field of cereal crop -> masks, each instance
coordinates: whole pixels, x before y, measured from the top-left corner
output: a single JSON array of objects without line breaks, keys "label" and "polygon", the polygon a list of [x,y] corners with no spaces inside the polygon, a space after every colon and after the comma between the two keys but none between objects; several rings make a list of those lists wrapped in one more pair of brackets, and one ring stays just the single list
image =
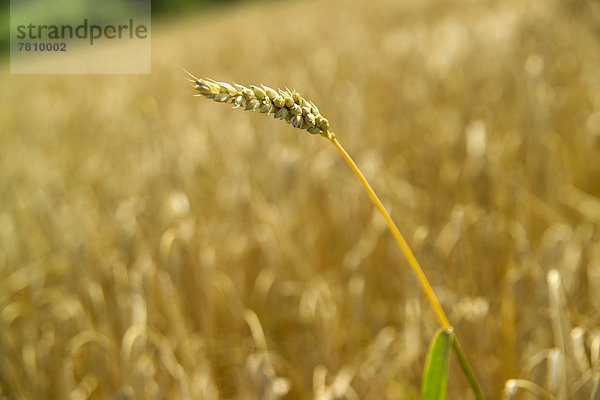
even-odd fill
[{"label": "field of cereal crop", "polygon": [[[78,76],[10,75],[6,56],[0,65],[0,399],[417,399],[428,343],[438,325],[399,249],[352,173],[327,140],[257,114],[236,111],[195,96],[179,65],[199,76],[230,82],[296,89],[316,103],[381,197],[421,263],[450,318],[488,398],[501,398],[507,382],[518,387],[513,399],[538,398],[526,389],[533,384],[553,399],[587,399],[600,393],[600,204],[600,9],[591,1],[357,0],[304,1],[243,3],[152,24],[152,75]],[[451,357],[448,398],[472,398],[466,381]]]}]

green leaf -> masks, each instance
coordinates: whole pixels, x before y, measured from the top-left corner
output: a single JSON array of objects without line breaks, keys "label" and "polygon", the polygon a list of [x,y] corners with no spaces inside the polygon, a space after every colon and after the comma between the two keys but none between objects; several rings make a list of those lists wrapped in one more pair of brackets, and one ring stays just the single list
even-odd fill
[{"label": "green leaf", "polygon": [[439,330],[431,344],[427,359],[422,386],[422,400],[444,400],[446,397],[446,391],[448,371],[448,366],[449,354],[452,338],[450,333],[443,330]]}]

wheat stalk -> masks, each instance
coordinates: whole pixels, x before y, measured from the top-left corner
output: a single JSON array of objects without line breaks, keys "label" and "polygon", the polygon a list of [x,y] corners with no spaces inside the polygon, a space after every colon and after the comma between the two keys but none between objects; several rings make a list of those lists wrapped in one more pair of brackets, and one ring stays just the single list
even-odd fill
[{"label": "wheat stalk", "polygon": [[442,328],[453,337],[453,347],[458,357],[461,366],[472,388],[477,399],[484,399],[480,386],[453,331],[452,327],[420,265],[406,241],[375,192],[370,185],[355,162],[342,146],[333,132],[329,130],[329,121],[321,116],[317,107],[311,102],[303,98],[298,92],[289,90],[275,90],[264,85],[247,87],[236,83],[230,84],[205,78],[197,78],[184,69],[193,79],[189,80],[198,92],[197,96],[202,96],[218,102],[231,103],[237,108],[269,114],[273,113],[276,118],[283,119],[297,128],[305,129],[314,134],[319,134],[330,139],[357,177],[383,218],[416,276],[438,319]]}]

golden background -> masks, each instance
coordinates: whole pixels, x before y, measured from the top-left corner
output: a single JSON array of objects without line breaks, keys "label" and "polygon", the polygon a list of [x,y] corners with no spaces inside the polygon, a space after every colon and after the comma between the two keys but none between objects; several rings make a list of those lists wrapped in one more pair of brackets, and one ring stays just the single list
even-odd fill
[{"label": "golden background", "polygon": [[[356,179],[328,141],[257,113],[244,113],[194,95],[179,65],[197,75],[223,81],[295,89],[314,102],[380,195],[427,273],[489,398],[501,398],[507,379],[518,378],[537,384],[555,398],[588,399],[599,386],[600,345],[600,12],[596,1],[330,0],[324,1],[247,3],[155,21],[152,27],[152,75],[74,76],[9,75],[7,59],[0,66],[0,399],[417,399],[425,354],[438,325],[402,255]],[[449,398],[473,398],[455,360],[450,361]],[[513,398],[536,398],[522,389]]]}]

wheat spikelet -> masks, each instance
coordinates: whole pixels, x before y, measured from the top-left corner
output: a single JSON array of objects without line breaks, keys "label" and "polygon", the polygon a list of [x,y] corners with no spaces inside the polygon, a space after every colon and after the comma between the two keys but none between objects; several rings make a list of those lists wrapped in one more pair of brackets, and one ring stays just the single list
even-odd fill
[{"label": "wheat spikelet", "polygon": [[192,75],[194,79],[190,81],[198,92],[198,96],[203,96],[218,102],[231,103],[237,108],[259,112],[267,115],[272,114],[277,118],[284,120],[295,127],[306,130],[312,134],[319,134],[330,139],[335,137],[334,133],[329,130],[329,121],[321,115],[318,109],[312,102],[305,99],[297,92],[288,89],[284,90],[280,89],[276,90],[263,85],[247,87],[236,83],[232,84],[221,82],[206,78],[197,78]]}]

